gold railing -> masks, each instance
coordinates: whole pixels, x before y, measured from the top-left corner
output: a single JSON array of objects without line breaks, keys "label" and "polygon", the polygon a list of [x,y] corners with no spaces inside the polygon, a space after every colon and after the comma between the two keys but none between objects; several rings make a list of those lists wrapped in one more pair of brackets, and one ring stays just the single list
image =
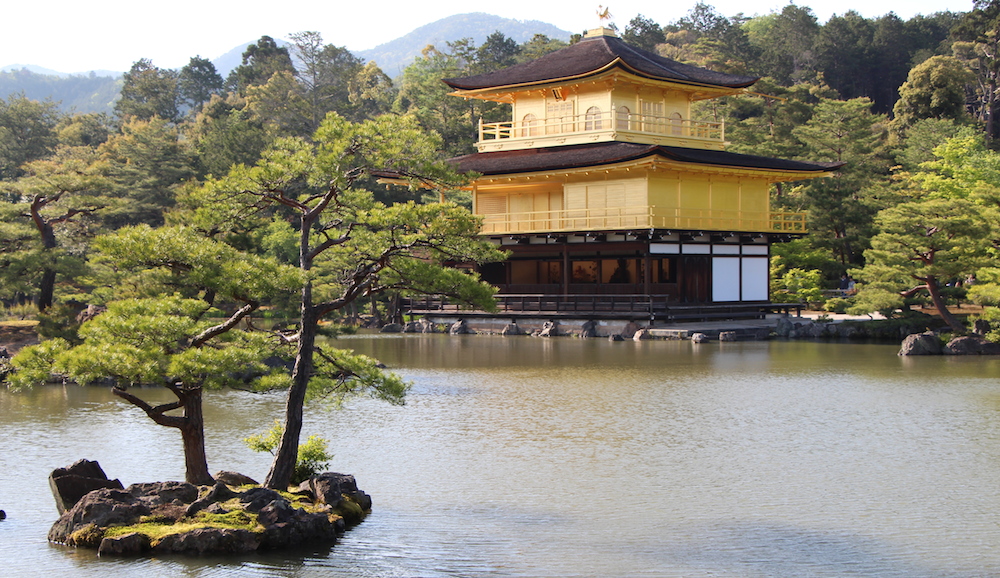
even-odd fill
[{"label": "gold railing", "polygon": [[737,211],[672,208],[637,207],[557,210],[487,214],[483,215],[482,234],[495,234],[648,229],[692,230],[750,232],[782,232],[807,233],[806,213],[799,213],[768,211]]},{"label": "gold railing", "polygon": [[618,131],[663,136],[671,136],[723,142],[725,137],[724,123],[636,114],[598,113],[537,120],[488,123],[479,122],[479,141],[514,139],[529,139],[554,135],[583,134],[601,131]]}]

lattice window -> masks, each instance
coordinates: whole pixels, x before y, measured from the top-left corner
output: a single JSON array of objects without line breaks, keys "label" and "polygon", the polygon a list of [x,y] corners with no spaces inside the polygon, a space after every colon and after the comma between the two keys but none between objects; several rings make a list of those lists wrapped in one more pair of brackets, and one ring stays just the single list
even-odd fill
[{"label": "lattice window", "polygon": [[553,134],[553,133],[570,132],[574,131],[574,106],[572,101],[556,101],[547,103],[546,108],[546,133]]},{"label": "lattice window", "polygon": [[620,106],[616,112],[616,130],[630,130],[630,121],[631,113],[629,108],[625,106]]},{"label": "lattice window", "polygon": [[539,130],[537,118],[534,114],[529,113],[523,117],[521,125],[521,136],[526,137],[539,135]]},{"label": "lattice window", "polygon": [[673,135],[678,136],[682,135],[683,120],[681,114],[677,112],[675,112],[670,115],[670,133]]},{"label": "lattice window", "polygon": [[585,131],[600,130],[602,129],[602,111],[597,106],[592,106],[586,111],[585,120]]},{"label": "lattice window", "polygon": [[662,101],[643,101],[641,104],[641,114],[642,130],[648,132],[665,133],[664,118],[664,105]]}]

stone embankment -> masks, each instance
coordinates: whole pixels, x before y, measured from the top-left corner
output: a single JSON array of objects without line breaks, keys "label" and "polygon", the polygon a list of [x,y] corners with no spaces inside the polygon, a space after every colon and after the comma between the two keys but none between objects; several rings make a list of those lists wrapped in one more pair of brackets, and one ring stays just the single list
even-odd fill
[{"label": "stone embankment", "polygon": [[214,486],[197,486],[183,482],[165,482],[133,484],[124,489],[117,480],[109,480],[96,462],[81,460],[69,467],[55,470],[50,477],[50,483],[61,515],[49,531],[48,539],[56,544],[97,549],[100,555],[240,553],[296,547],[312,543],[332,544],[345,529],[361,522],[371,510],[371,497],[358,489],[353,476],[328,472],[311,478],[289,493],[261,487],[248,477],[232,472],[219,472]]},{"label": "stone embankment", "polygon": [[1000,344],[992,344],[983,337],[990,327],[983,320],[977,321],[974,334],[955,338],[945,344],[934,331],[919,332],[927,326],[940,326],[940,320],[929,316],[900,320],[839,317],[833,320],[825,315],[819,318],[781,316],[764,319],[687,323],[664,326],[644,326],[635,321],[610,322],[577,319],[553,320],[503,320],[498,318],[451,321],[445,324],[426,318],[402,324],[392,324],[382,327],[382,333],[448,333],[453,335],[480,334],[509,336],[522,335],[538,337],[570,336],[584,338],[604,338],[614,341],[640,341],[649,339],[690,340],[695,343],[769,340],[773,338],[793,340],[872,340],[884,342],[904,342],[899,355],[989,355],[1000,354]]}]

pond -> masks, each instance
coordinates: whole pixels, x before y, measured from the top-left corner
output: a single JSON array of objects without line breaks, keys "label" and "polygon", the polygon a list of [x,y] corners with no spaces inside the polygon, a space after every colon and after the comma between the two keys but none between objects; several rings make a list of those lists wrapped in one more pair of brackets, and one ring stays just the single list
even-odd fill
[{"label": "pond", "polygon": [[[94,459],[125,484],[183,478],[180,438],[101,388],[46,386],[19,395],[0,391],[0,419],[5,439],[0,461],[0,506],[9,516],[0,523],[0,552],[5,575],[142,576],[317,576],[422,577],[485,576],[1000,576],[1000,358],[898,358],[895,346],[781,341],[695,344],[684,342],[399,335],[342,337],[337,344],[377,357],[414,384],[403,408],[361,398],[339,410],[320,404],[308,408],[304,434],[326,437],[335,456],[331,470],[353,474],[374,502],[373,514],[331,549],[231,558],[100,559],[91,552],[48,545],[45,533],[58,515],[45,479],[51,470],[82,458]],[[209,468],[236,470],[262,479],[271,456],[248,451],[240,439],[267,429],[282,412],[283,395],[226,391],[206,394]],[[144,396],[166,400],[165,392],[146,390]]]}]

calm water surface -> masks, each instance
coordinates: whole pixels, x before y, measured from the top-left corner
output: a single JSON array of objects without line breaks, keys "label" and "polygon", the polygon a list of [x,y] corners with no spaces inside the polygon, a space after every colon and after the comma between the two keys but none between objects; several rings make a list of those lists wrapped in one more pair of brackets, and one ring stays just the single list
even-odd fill
[{"label": "calm water surface", "polygon": [[[788,342],[690,344],[686,342],[611,343],[601,340],[429,336],[355,337],[340,339],[339,344],[376,356],[414,383],[405,408],[362,399],[339,411],[316,404],[308,410],[305,433],[327,437],[336,456],[331,470],[353,473],[374,501],[374,514],[332,549],[234,558],[99,560],[93,553],[48,545],[44,536],[57,515],[45,478],[52,469],[82,458],[98,459],[106,471],[124,483],[183,478],[180,437],[99,388],[43,386],[25,394],[0,393],[0,424],[5,438],[0,461],[0,505],[9,517],[0,523],[0,559],[3,575],[136,576],[299,576],[424,577],[498,576],[1000,576],[1000,359],[897,358],[893,346]],[[205,397],[210,468],[238,470],[261,479],[271,456],[251,453],[238,440],[267,429],[282,410],[283,396],[214,391]],[[161,391],[149,390],[145,396],[166,400]]]}]

